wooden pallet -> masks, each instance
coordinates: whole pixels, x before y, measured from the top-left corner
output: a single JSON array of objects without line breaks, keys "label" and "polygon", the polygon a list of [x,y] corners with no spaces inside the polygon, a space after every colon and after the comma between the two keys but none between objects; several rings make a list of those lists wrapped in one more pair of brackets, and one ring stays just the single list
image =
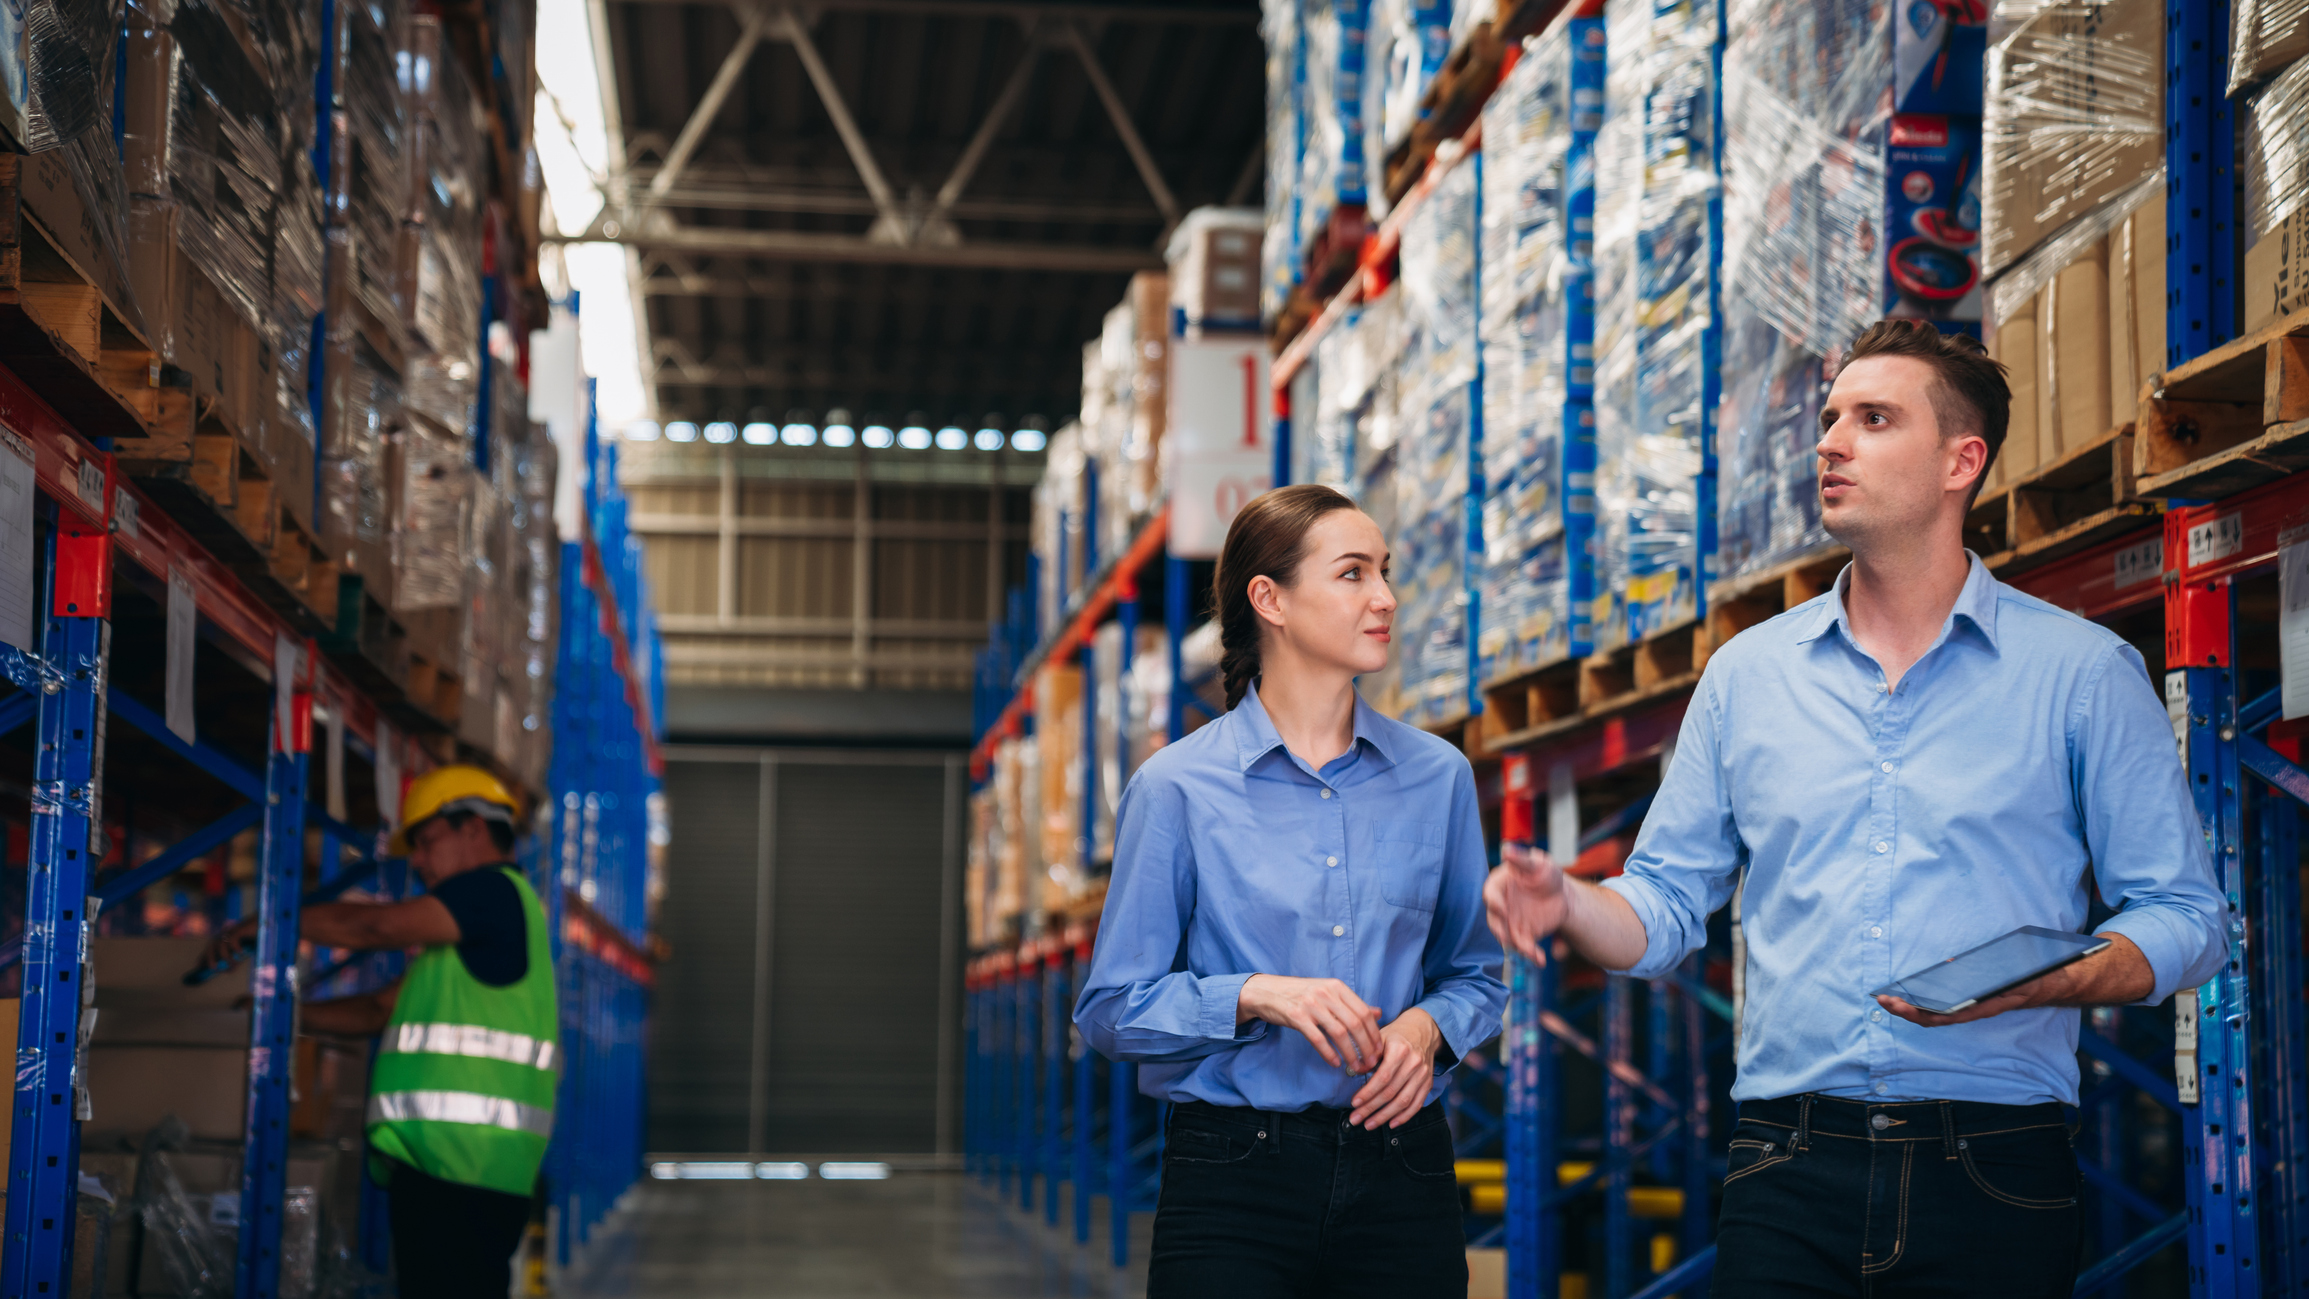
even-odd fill
[{"label": "wooden pallet", "polygon": [[[1384,190],[1391,203],[1400,201],[1425,173],[1440,144],[1458,138],[1470,128],[1501,79],[1506,47],[1494,22],[1478,23],[1467,41],[1451,52],[1422,97],[1418,120],[1406,137],[1390,149],[1382,167]],[[1544,26],[1563,5],[1563,0],[1552,0],[1548,3],[1516,6],[1525,22]]]},{"label": "wooden pallet", "polygon": [[1695,683],[1717,641],[1711,623],[1693,620],[1659,631],[1638,642],[1508,675],[1486,685],[1482,740],[1487,754],[1525,745],[1678,692]]},{"label": "wooden pallet", "polygon": [[2144,389],[2135,467],[2141,496],[2186,499],[2217,499],[2309,466],[2309,359],[2309,309],[2291,314],[2151,379]]},{"label": "wooden pallet", "polygon": [[2135,469],[2136,427],[2127,423],[1997,489],[1982,495],[1968,514],[1965,526],[1966,545],[1982,557],[1987,567],[2001,575],[2021,572],[2146,525],[2160,512],[2156,504],[2139,499]]},{"label": "wooden pallet", "polygon": [[86,438],[112,438],[115,452],[140,458],[190,460],[193,431],[193,397],[185,388],[164,385],[161,360],[150,346],[122,268],[114,263],[73,185],[60,151],[36,156],[0,153],[0,360]]},{"label": "wooden pallet", "polygon": [[193,535],[236,572],[260,598],[295,625],[317,633],[331,627],[339,602],[339,567],[286,501],[287,492],[311,493],[309,483],[273,483],[263,463],[246,449],[244,434],[224,422],[216,405],[202,402],[187,462],[122,458],[122,468]]}]

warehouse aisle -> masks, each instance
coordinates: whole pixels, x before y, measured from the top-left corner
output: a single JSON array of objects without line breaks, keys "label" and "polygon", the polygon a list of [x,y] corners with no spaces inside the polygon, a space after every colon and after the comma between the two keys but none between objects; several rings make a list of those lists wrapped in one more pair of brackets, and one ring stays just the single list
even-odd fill
[{"label": "warehouse aisle", "polygon": [[[629,1207],[599,1229],[587,1264],[555,1290],[567,1299],[863,1299],[886,1296],[914,1299],[1141,1299],[1151,1215],[1134,1216],[1133,1267],[1120,1273],[1108,1263],[1104,1231],[1078,1248],[1070,1233],[1024,1215],[969,1178],[951,1173],[902,1173],[882,1182],[640,1182]],[[1096,1220],[1103,1226],[1106,1207],[1101,1199]]]}]

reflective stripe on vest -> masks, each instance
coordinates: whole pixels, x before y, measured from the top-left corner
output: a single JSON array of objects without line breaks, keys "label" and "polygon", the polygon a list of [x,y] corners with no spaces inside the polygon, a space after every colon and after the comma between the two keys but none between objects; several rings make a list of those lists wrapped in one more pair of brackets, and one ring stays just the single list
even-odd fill
[{"label": "reflective stripe on vest", "polygon": [[417,1120],[469,1124],[550,1137],[553,1124],[552,1111],[506,1098],[471,1092],[431,1090],[379,1093],[371,1097],[366,1120],[371,1123]]},{"label": "reflective stripe on vest", "polygon": [[382,1039],[381,1052],[422,1053],[498,1060],[550,1071],[554,1066],[555,1042],[478,1025],[437,1023],[399,1023]]}]

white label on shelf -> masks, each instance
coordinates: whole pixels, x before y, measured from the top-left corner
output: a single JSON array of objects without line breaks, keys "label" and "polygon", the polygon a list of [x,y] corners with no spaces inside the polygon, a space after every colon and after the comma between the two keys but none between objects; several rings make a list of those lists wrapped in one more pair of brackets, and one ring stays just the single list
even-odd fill
[{"label": "white label on shelf", "polygon": [[139,520],[137,499],[123,486],[116,486],[113,495],[112,523],[114,532],[131,539],[139,537]]},{"label": "white label on shelf", "polygon": [[2185,765],[2187,755],[2188,701],[2186,670],[2174,669],[2166,673],[2164,690],[2168,719],[2173,731],[2176,744]]},{"label": "white label on shelf", "polygon": [[1271,485],[1273,465],[1273,407],[1266,346],[1260,339],[1175,340],[1171,348],[1168,417],[1165,437],[1169,444],[1166,487],[1170,504],[1168,551],[1180,558],[1216,558],[1236,511]]},{"label": "white label on shelf", "polygon": [[197,603],[194,589],[188,575],[173,571],[169,575],[166,616],[166,653],[164,695],[166,724],[171,733],[189,744],[196,741],[194,704],[197,621]]},{"label": "white label on shelf", "polygon": [[76,482],[77,491],[82,500],[101,515],[105,508],[105,474],[102,466],[92,460],[82,459],[78,466]]},{"label": "white label on shelf", "polygon": [[2114,586],[2120,590],[2142,582],[2160,579],[2163,571],[2163,538],[2159,536],[2120,550],[2114,555]]},{"label": "white label on shelf", "polygon": [[295,751],[294,734],[294,696],[297,680],[302,664],[302,645],[285,633],[277,633],[274,660],[274,682],[276,689],[275,743],[277,752],[288,753]]},{"label": "white label on shelf", "polygon": [[2293,535],[2284,540],[2279,552],[2280,600],[2279,636],[2283,718],[2290,720],[2309,714],[2309,535]]},{"label": "white label on shelf", "polygon": [[29,653],[33,651],[32,637],[36,596],[34,522],[37,481],[33,448],[15,434],[0,428],[0,641]]},{"label": "white label on shelf", "polygon": [[2242,514],[2230,513],[2191,527],[2187,533],[2189,567],[2195,567],[2237,554],[2243,549],[2244,538]]}]

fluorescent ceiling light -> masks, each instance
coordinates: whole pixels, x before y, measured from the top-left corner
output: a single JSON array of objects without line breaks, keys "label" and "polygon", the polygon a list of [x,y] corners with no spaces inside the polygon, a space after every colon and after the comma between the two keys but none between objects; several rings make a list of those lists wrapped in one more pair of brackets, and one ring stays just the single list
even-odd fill
[{"label": "fluorescent ceiling light", "polygon": [[669,441],[685,443],[695,441],[699,432],[697,424],[685,421],[678,421],[664,425],[664,434]]},{"label": "fluorescent ceiling light", "polygon": [[742,434],[743,440],[750,445],[774,445],[778,439],[777,430],[773,425],[762,422],[750,422],[743,427]]},{"label": "fluorescent ceiling light", "polygon": [[755,1176],[762,1180],[807,1180],[810,1176],[809,1166],[802,1162],[762,1162],[755,1165]]},{"label": "fluorescent ceiling light", "polygon": [[624,431],[624,439],[630,441],[654,441],[660,437],[660,427],[655,421],[641,420],[628,425]]},{"label": "fluorescent ceiling light", "polygon": [[889,427],[878,425],[869,425],[863,430],[862,439],[864,446],[873,449],[885,449],[891,446],[894,440],[894,433]]},{"label": "fluorescent ceiling light", "polygon": [[998,429],[986,428],[978,431],[975,437],[975,444],[978,449],[986,451],[1001,450],[1005,440],[1002,432]]},{"label": "fluorescent ceiling light", "polygon": [[958,426],[948,426],[939,430],[936,437],[937,446],[942,450],[955,451],[965,449],[968,444],[968,434]]},{"label": "fluorescent ceiling light", "polygon": [[910,425],[898,431],[898,441],[901,446],[910,450],[920,450],[927,449],[931,443],[932,436],[928,428],[918,425]]},{"label": "fluorescent ceiling light", "polygon": [[736,441],[738,433],[736,425],[726,420],[707,424],[704,430],[705,439],[710,443],[727,444]]},{"label": "fluorescent ceiling light", "polygon": [[815,445],[817,441],[817,431],[814,426],[804,423],[787,423],[780,431],[780,440],[785,444],[791,446],[808,446]]},{"label": "fluorescent ceiling light", "polygon": [[889,1164],[881,1162],[827,1162],[819,1164],[818,1172],[820,1177],[827,1180],[886,1180],[892,1172]]},{"label": "fluorescent ceiling light", "polygon": [[849,425],[838,423],[828,425],[822,432],[822,442],[829,447],[849,447],[855,440],[855,432]]},{"label": "fluorescent ceiling light", "polygon": [[1047,444],[1047,437],[1042,431],[1031,429],[1022,429],[1014,432],[1011,438],[1011,446],[1016,450],[1028,452],[1038,452],[1044,450]]}]

